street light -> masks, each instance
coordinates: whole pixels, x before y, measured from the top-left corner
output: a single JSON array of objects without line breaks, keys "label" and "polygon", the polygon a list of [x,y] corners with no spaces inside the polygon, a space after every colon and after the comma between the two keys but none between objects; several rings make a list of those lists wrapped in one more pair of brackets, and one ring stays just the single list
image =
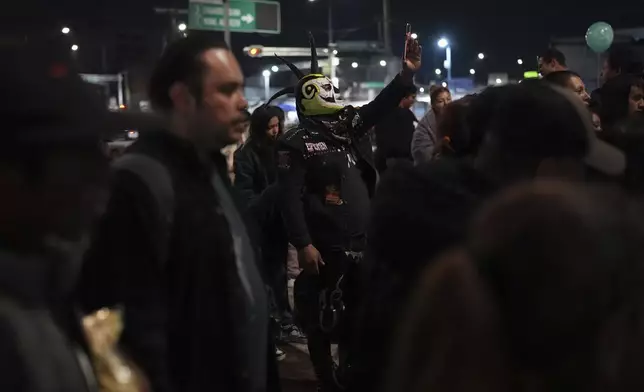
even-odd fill
[{"label": "street light", "polygon": [[420,87],[419,90],[419,91],[421,94],[425,92],[425,91],[424,87]]},{"label": "street light", "polygon": [[481,60],[483,60],[485,58],[485,54],[483,53],[479,53],[478,55],[478,59]]},{"label": "street light", "polygon": [[448,84],[446,82],[442,82],[442,87],[447,88]]},{"label": "street light", "polygon": [[470,69],[469,72],[471,75],[475,75],[476,72],[475,69]]},{"label": "street light", "polygon": [[358,68],[359,64],[357,62],[354,62],[351,64],[352,68],[356,69],[354,68]]},{"label": "street light", "polygon": [[522,59],[518,59],[517,62],[518,65],[523,65],[523,60]]},{"label": "street light", "polygon": [[381,60],[380,62],[380,66],[385,67],[387,66],[387,62],[385,60]]},{"label": "street light", "polygon": [[264,78],[265,100],[268,101],[270,98],[270,83],[271,71],[269,70],[263,70],[262,74]]},{"label": "street light", "polygon": [[71,50],[73,51],[77,51],[79,48],[79,46],[75,44],[71,46]]},{"label": "street light", "polygon": [[63,27],[61,31],[63,35],[64,33],[65,35],[70,33],[71,31],[72,30],[68,27]]},{"label": "street light", "polygon": [[441,69],[437,69],[439,68],[435,69],[435,74],[437,75],[441,75],[442,72]]},{"label": "street light", "polygon": [[272,72],[277,73],[279,71],[279,67],[275,65],[276,66],[272,66],[271,69]]},{"label": "street light", "polygon": [[187,28],[187,25],[184,23],[179,23],[177,27],[180,32],[184,32]]},{"label": "street light", "polygon": [[452,76],[452,68],[451,51],[450,42],[445,38],[443,37],[438,40],[437,44],[440,48],[445,49],[446,55],[446,59],[444,63],[444,67],[447,71],[447,80],[448,84],[451,84]]},{"label": "street light", "polygon": [[502,81],[500,78],[497,78],[495,81],[496,84],[499,85],[503,82]]}]

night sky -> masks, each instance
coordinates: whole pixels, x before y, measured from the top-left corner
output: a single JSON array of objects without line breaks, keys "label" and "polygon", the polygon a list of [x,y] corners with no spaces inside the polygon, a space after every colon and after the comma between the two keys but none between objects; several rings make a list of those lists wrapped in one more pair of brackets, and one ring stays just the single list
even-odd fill
[{"label": "night sky", "polygon": [[[400,51],[405,22],[411,22],[425,48],[425,60],[428,67],[438,66],[442,58],[434,43],[440,35],[445,34],[452,41],[454,70],[456,76],[464,76],[468,69],[476,65],[476,54],[481,51],[488,55],[486,66],[489,71],[502,71],[518,66],[515,60],[521,56],[528,64],[545,47],[552,36],[583,36],[589,24],[602,19],[617,28],[643,26],[641,17],[644,6],[636,6],[637,2],[632,0],[593,1],[561,0],[554,2],[533,3],[510,0],[483,1],[467,0],[432,1],[426,0],[395,0],[391,6],[392,30],[394,49]],[[154,7],[187,7],[187,0],[26,0],[13,3],[0,18],[1,30],[58,29],[63,25],[70,25],[96,40],[98,35],[128,29],[156,31],[168,21],[152,11]],[[237,53],[244,45],[257,44],[287,46],[291,45],[306,46],[305,30],[312,29],[321,43],[326,42],[327,0],[310,3],[306,0],[282,0],[282,34],[278,36],[250,34],[233,34],[233,45]],[[348,40],[377,39],[377,20],[382,17],[382,0],[333,0],[335,5],[334,25],[338,38]],[[245,70],[252,70],[258,62],[248,58],[242,59]]]}]

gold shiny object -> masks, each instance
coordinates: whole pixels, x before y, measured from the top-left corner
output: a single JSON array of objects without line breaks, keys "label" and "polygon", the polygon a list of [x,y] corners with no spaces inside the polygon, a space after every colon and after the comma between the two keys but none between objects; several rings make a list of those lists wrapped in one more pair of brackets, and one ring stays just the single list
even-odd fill
[{"label": "gold shiny object", "polygon": [[144,375],[135,365],[120,352],[118,344],[123,328],[121,311],[104,308],[83,318],[83,326],[89,345],[96,374],[101,392],[142,392],[150,390]]}]

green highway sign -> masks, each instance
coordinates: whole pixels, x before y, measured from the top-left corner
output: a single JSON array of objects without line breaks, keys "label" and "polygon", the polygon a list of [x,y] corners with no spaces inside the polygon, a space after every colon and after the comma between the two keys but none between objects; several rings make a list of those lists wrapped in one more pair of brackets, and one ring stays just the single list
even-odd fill
[{"label": "green highway sign", "polygon": [[[281,24],[280,3],[275,1],[229,0],[229,26],[231,32],[248,33],[256,33],[279,34],[281,31]],[[190,0],[189,7],[189,29],[196,30],[206,30],[225,31],[225,20],[224,16],[225,6],[222,0]]]}]

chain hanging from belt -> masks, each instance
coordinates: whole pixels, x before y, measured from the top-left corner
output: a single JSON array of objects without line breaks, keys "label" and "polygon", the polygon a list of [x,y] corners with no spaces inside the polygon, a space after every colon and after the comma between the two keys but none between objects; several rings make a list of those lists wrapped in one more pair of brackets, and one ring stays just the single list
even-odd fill
[{"label": "chain hanging from belt", "polygon": [[[343,273],[338,279],[333,290],[326,288],[321,291],[319,295],[319,324],[322,331],[326,333],[330,333],[333,332],[340,322],[346,308],[341,286],[344,280],[345,276]],[[363,257],[363,252],[346,251],[345,254],[353,263],[360,263]]]},{"label": "chain hanging from belt", "polygon": [[345,304],[343,300],[343,292],[340,286],[345,276],[341,275],[334,288],[328,296],[330,290],[326,288],[321,291],[319,297],[319,322],[321,330],[326,333],[330,333],[333,332],[339,323],[340,318],[345,310]]}]

